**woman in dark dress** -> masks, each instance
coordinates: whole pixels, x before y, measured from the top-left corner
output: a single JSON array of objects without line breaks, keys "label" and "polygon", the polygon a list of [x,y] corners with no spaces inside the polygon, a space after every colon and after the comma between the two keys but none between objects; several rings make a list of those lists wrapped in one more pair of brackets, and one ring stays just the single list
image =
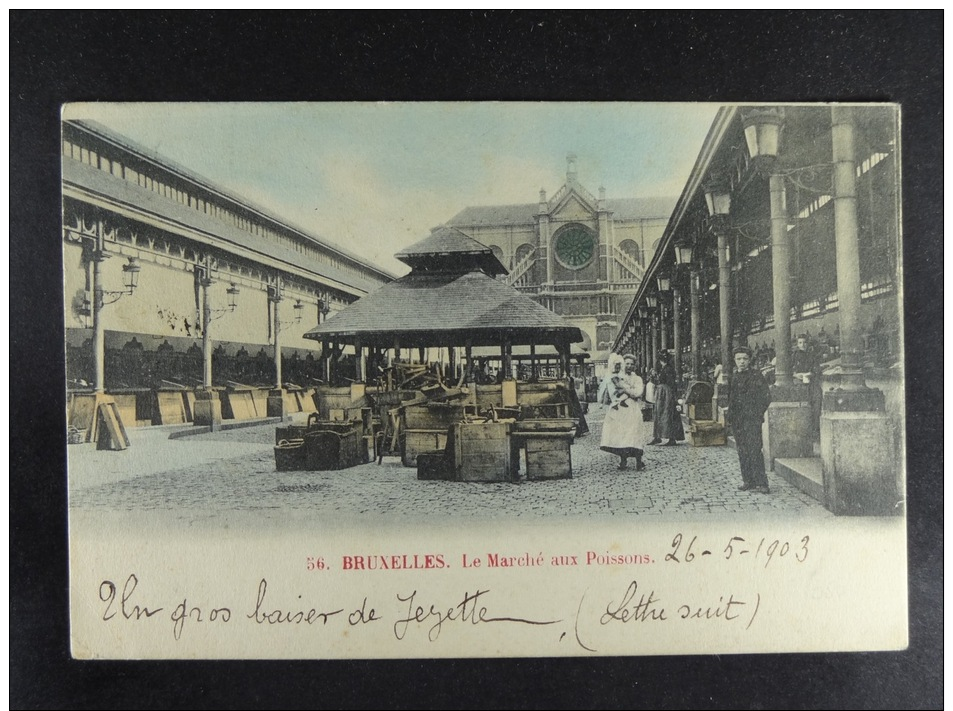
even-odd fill
[{"label": "woman in dark dress", "polygon": [[654,438],[649,444],[663,444],[663,446],[672,446],[685,439],[684,431],[680,415],[676,407],[676,373],[670,354],[666,351],[661,351],[658,356],[657,375],[655,398]]}]

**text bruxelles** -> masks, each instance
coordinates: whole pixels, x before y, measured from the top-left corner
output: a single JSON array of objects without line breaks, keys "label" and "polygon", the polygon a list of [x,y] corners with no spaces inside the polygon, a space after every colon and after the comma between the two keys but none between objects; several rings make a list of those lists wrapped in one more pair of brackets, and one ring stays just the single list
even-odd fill
[{"label": "text bruxelles", "polygon": [[440,569],[448,567],[442,554],[401,554],[397,555],[348,555],[342,556],[342,570],[404,570],[427,569]]}]

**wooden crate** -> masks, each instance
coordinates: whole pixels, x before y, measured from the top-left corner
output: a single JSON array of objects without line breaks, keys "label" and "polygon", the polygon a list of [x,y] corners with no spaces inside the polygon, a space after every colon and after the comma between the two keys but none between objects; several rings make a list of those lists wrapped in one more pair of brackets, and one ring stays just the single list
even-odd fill
[{"label": "wooden crate", "polygon": [[554,479],[566,479],[572,477],[571,451],[572,435],[528,436],[525,441],[526,465],[526,477],[531,480]]},{"label": "wooden crate", "polygon": [[451,477],[451,468],[448,464],[445,453],[442,449],[441,451],[431,452],[420,452],[417,456],[417,476],[418,480],[449,480]]},{"label": "wooden crate", "polygon": [[571,478],[572,472],[570,448],[574,439],[575,425],[573,420],[566,418],[526,420],[514,423],[512,436],[526,451],[526,475],[528,479],[554,479]]},{"label": "wooden crate", "polygon": [[720,446],[726,444],[726,433],[724,425],[716,421],[707,420],[691,421],[690,430],[692,445],[697,447],[704,446]]},{"label": "wooden crate", "polygon": [[709,401],[695,404],[688,404],[688,416],[690,420],[697,421],[710,421],[713,419],[712,414],[712,403]]},{"label": "wooden crate", "polygon": [[441,406],[422,404],[403,408],[404,427],[409,430],[436,429],[447,430],[451,424],[462,420],[464,411],[463,406]]},{"label": "wooden crate", "polygon": [[453,478],[458,481],[512,481],[515,477],[515,470],[512,464],[512,449],[510,437],[511,424],[503,422],[491,423],[457,423],[452,426],[448,456],[452,456],[453,468]]},{"label": "wooden crate", "polygon": [[403,465],[409,467],[417,467],[417,456],[422,453],[445,449],[447,442],[447,429],[419,429],[415,430],[405,430],[401,451],[401,460]]}]

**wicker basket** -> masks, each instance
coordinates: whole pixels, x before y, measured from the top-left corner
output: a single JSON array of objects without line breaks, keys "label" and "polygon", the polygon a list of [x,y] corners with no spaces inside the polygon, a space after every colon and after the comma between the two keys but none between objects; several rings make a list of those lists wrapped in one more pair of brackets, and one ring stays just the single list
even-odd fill
[{"label": "wicker basket", "polygon": [[276,471],[299,471],[307,468],[307,461],[303,438],[299,439],[283,439],[274,447],[276,467]]}]

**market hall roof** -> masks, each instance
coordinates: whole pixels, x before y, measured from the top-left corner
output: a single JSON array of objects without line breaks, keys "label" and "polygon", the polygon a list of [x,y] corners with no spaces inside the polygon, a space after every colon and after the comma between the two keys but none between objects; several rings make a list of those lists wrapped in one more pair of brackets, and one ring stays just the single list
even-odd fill
[{"label": "market hall roof", "polygon": [[456,228],[444,226],[435,229],[430,236],[395,254],[396,258],[417,270],[430,271],[467,271],[476,267],[491,276],[503,275],[509,273],[489,247],[473,239]]},{"label": "market hall roof", "polygon": [[467,272],[414,272],[387,284],[349,306],[306,334],[304,338],[390,347],[397,342],[403,347],[450,345],[498,345],[507,337],[514,343],[582,342],[583,337],[579,329],[503,282],[478,270]]},{"label": "market hall roof", "polygon": [[[447,223],[452,226],[533,225],[534,217],[539,211],[539,203],[466,207]],[[625,198],[625,199],[606,199],[606,210],[613,213],[614,219],[622,221],[655,218],[668,218],[672,213],[676,200],[672,198]]]},{"label": "market hall roof", "polygon": [[[499,345],[507,339],[513,344],[568,344],[584,341],[580,329],[493,276],[507,272],[488,248],[454,229],[440,228],[427,238],[396,255],[414,268],[410,274],[387,284],[349,306],[306,334],[305,338],[383,347],[416,347],[474,345]],[[489,263],[489,274],[480,267]]]},{"label": "market hall roof", "polygon": [[164,156],[149,149],[97,122],[85,120],[64,120],[64,139],[75,133],[104,146],[109,146],[126,160],[147,166],[206,193],[205,201],[235,209],[281,234],[300,241],[353,266],[360,274],[311,258],[291,247],[268,242],[251,233],[173,201],[164,200],[151,190],[106,171],[92,168],[78,161],[63,160],[64,193],[68,193],[70,187],[100,195],[117,204],[133,207],[139,204],[157,212],[164,219],[213,236],[219,236],[235,245],[258,253],[261,259],[273,258],[364,292],[371,290],[377,283],[395,278],[392,273],[369,262],[365,258],[307,230],[237,194]]}]

